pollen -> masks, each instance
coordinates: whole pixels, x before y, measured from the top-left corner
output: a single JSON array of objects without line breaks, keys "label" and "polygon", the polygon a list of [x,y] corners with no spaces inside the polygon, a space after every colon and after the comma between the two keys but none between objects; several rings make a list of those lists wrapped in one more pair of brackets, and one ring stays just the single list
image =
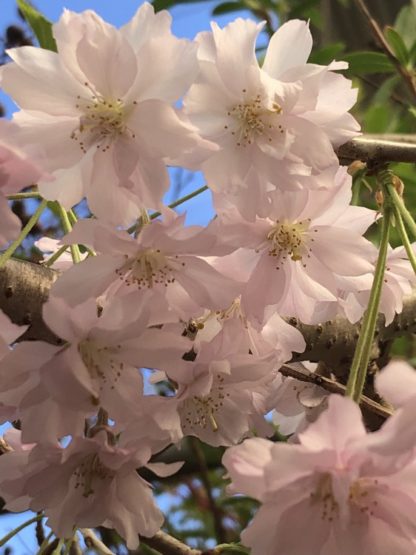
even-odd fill
[{"label": "pollen", "polygon": [[226,391],[224,383],[224,376],[217,373],[214,377],[212,389],[208,395],[204,396],[194,396],[189,398],[184,401],[182,406],[181,411],[184,416],[184,433],[187,433],[196,427],[205,429],[210,427],[213,432],[217,432],[219,428],[218,418],[217,414],[222,408],[226,399],[231,394]]},{"label": "pollen", "polygon": [[92,380],[98,380],[100,392],[106,385],[111,389],[115,389],[117,383],[122,375],[124,368],[124,363],[120,361],[118,355],[121,349],[121,345],[104,346],[91,339],[86,339],[78,344],[78,351],[90,375]]},{"label": "pollen", "polygon": [[[285,130],[276,117],[282,113],[282,107],[276,102],[272,102],[269,107],[266,102],[259,93],[249,101],[240,103],[232,107],[226,114],[233,120],[229,124],[224,126],[224,129],[229,130],[236,139],[236,145],[239,147],[246,147],[252,144],[258,139],[262,137],[268,142],[272,142],[276,133],[283,134]],[[243,94],[247,92],[244,88]]]},{"label": "pollen", "polygon": [[339,506],[334,496],[332,486],[332,476],[328,473],[321,475],[314,491],[310,495],[310,500],[311,504],[321,511],[321,520],[331,522],[339,516]]},{"label": "pollen", "polygon": [[377,509],[378,505],[376,497],[377,490],[388,488],[385,484],[380,484],[377,478],[360,478],[351,484],[349,491],[348,500],[349,504],[356,509],[362,514],[372,516]]},{"label": "pollen", "polygon": [[135,135],[129,129],[126,122],[130,110],[121,99],[106,98],[96,93],[88,83],[84,83],[90,93],[88,99],[83,99],[79,96],[77,100],[76,108],[81,111],[81,115],[78,128],[72,132],[71,137],[74,141],[78,142],[81,149],[84,153],[93,145],[104,153],[108,150],[115,139],[120,136],[127,133],[134,139]]},{"label": "pollen", "polygon": [[134,285],[140,289],[151,289],[159,285],[166,287],[170,284],[175,282],[175,275],[176,271],[185,266],[185,262],[180,262],[178,256],[167,256],[158,249],[146,249],[139,252],[136,257],[128,258],[124,264],[116,270],[116,273],[123,282],[128,286]]},{"label": "pollen", "polygon": [[312,220],[309,219],[293,223],[285,220],[281,222],[277,220],[275,224],[267,235],[267,240],[271,243],[269,247],[269,256],[281,258],[284,260],[288,257],[293,261],[303,261],[304,258],[309,256],[312,250],[309,246],[309,227]]},{"label": "pollen", "polygon": [[103,465],[97,454],[92,454],[85,458],[79,466],[75,470],[73,473],[73,478],[74,480],[73,485],[74,489],[82,489],[82,495],[86,498],[94,494],[97,483],[102,487],[111,482],[115,474],[114,472]]}]

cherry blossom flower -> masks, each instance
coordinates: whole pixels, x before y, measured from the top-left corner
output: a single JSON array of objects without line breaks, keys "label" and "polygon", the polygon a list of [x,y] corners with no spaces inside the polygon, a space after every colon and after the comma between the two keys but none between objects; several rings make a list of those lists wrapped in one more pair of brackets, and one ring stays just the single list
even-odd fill
[{"label": "cherry blossom flower", "polygon": [[[129,548],[134,549],[139,545],[139,534],[151,537],[159,530],[163,522],[163,516],[153,500],[150,485],[137,473],[136,469],[147,465],[152,454],[152,441],[144,428],[136,430],[134,442],[129,432],[115,444],[115,438],[103,431],[99,431],[92,437],[74,438],[65,450],[59,444],[45,443],[38,444],[29,449],[24,445],[17,451],[13,451],[1,457],[0,464],[2,478],[0,489],[10,511],[30,508],[35,511],[45,510],[48,524],[59,537],[68,538],[73,535],[74,527],[92,527],[101,525],[116,529],[125,540]],[[166,476],[178,470],[182,463],[167,465],[148,464],[153,472]]]},{"label": "cherry blossom flower", "polygon": [[224,276],[212,267],[203,256],[233,250],[221,245],[220,240],[209,229],[198,226],[184,227],[184,215],[180,216],[165,208],[163,221],[156,220],[144,226],[136,238],[131,237],[127,232],[115,230],[97,221],[80,221],[63,241],[67,244],[73,242],[86,244],[93,247],[99,254],[70,269],[57,281],[52,289],[52,295],[63,297],[69,304],[74,305],[89,297],[97,297],[107,291],[107,296],[121,295],[135,291],[142,296],[148,292],[154,297],[166,299],[169,306],[186,319],[192,314],[201,312],[203,308],[218,309],[228,305],[240,291],[241,284]]},{"label": "cherry blossom flower", "polygon": [[[0,309],[0,364],[1,366],[1,361],[7,357],[11,351],[9,346],[13,343],[27,330],[28,326],[20,326],[13,324],[8,316]],[[0,394],[0,420],[5,421],[7,420],[15,414],[15,408],[10,398],[2,400]]]},{"label": "cherry blossom flower", "polygon": [[7,50],[13,62],[1,69],[1,85],[22,108],[13,118],[20,127],[20,137],[28,143],[40,143],[45,151],[47,169],[55,179],[51,182],[39,181],[39,190],[47,200],[58,200],[67,210],[86,196],[91,210],[97,216],[119,225],[128,224],[138,217],[141,207],[158,208],[168,187],[168,177],[164,160],[189,156],[196,149],[198,159],[213,146],[199,138],[193,127],[182,118],[172,106],[191,84],[198,70],[195,44],[175,38],[169,30],[169,14],[155,14],[150,4],[143,4],[127,25],[118,30],[105,22],[94,12],[88,10],[80,14],[66,10],[53,30],[59,53],[28,46]]},{"label": "cherry blossom flower", "polygon": [[[47,262],[62,246],[60,240],[47,237],[43,237],[33,243],[43,254],[44,256],[43,262]],[[58,259],[53,262],[50,267],[57,270],[63,271],[73,266],[73,260],[69,246],[66,251],[60,255]],[[80,254],[81,260],[85,259],[89,253],[85,252]]]},{"label": "cherry blossom flower", "polygon": [[238,18],[222,29],[212,22],[212,32],[201,33],[196,37],[201,70],[197,79],[184,99],[185,111],[204,137],[218,144],[220,148],[201,166],[213,191],[232,192],[237,189],[248,204],[253,198],[248,181],[251,168],[268,186],[291,189],[302,186],[302,177],[319,173],[336,162],[332,144],[339,145],[358,133],[359,125],[347,111],[355,102],[357,90],[351,90],[351,82],[332,71],[348,67],[344,62],[334,62],[328,67],[306,63],[312,48],[312,39],[307,23],[297,20],[284,23],[271,39],[261,69],[254,50],[256,39],[264,24]]},{"label": "cherry blossom flower", "polygon": [[[270,404],[273,408],[273,423],[279,427],[279,432],[284,435],[293,435],[290,441],[296,441],[298,433],[304,430],[310,423],[315,421],[321,413],[327,407],[326,401],[329,394],[326,390],[319,386],[290,377],[282,377],[282,383],[275,391],[274,397],[270,400]],[[317,364],[306,361],[302,363],[292,363],[285,365],[307,375],[316,370]]]},{"label": "cherry blossom flower", "polygon": [[0,309],[0,360],[9,353],[9,345],[13,343],[26,331],[28,327],[27,325],[21,326],[14,324],[6,314]]},{"label": "cherry blossom flower", "polygon": [[[416,507],[415,488],[408,488],[408,479],[415,474],[415,463],[395,457],[391,448],[389,457],[376,456],[366,445],[371,446],[371,434],[366,434],[359,408],[351,400],[332,395],[327,410],[299,436],[300,445],[278,444],[259,438],[246,440],[242,445],[228,449],[222,460],[232,480],[231,491],[251,495],[263,503],[249,527],[242,534],[242,542],[250,547],[252,555],[308,555],[312,553],[350,555],[357,553],[371,553],[375,555],[387,555],[391,553],[413,554],[416,527],[412,516]],[[384,442],[387,449],[390,435],[386,432]],[[302,535],[294,532],[302,525]]]},{"label": "cherry blossom flower", "polygon": [[229,307],[221,311],[215,311],[191,321],[198,331],[193,346],[194,351],[198,351],[201,344],[211,341],[216,337],[216,341],[221,340],[222,348],[225,351],[245,354],[249,352],[258,357],[273,356],[277,367],[291,358],[294,351],[300,353],[304,351],[306,344],[301,332],[283,320],[277,313],[273,314],[261,328],[256,321],[252,321],[246,317],[242,308],[240,298],[236,298]]},{"label": "cherry blossom flower", "polygon": [[166,372],[167,377],[175,384],[176,394],[172,401],[176,403],[181,420],[183,434],[196,436],[206,443],[215,446],[237,444],[242,438],[254,433],[264,436],[273,434],[273,429],[264,419],[267,409],[267,401],[272,392],[276,378],[275,365],[272,357],[257,357],[232,351],[224,352],[220,336],[201,346],[195,361],[176,365]]},{"label": "cherry blossom flower", "polygon": [[410,364],[403,360],[394,360],[376,374],[375,381],[375,385],[378,392],[390,403],[397,407],[402,407],[408,403],[416,397],[416,373],[414,369]]},{"label": "cherry blossom flower", "polygon": [[[327,319],[332,305],[337,309],[338,295],[341,279],[344,286],[350,277],[360,278],[373,271],[374,267],[370,260],[374,258],[377,249],[361,235],[375,219],[372,210],[348,205],[351,195],[350,180],[343,169],[339,169],[333,188],[313,191],[309,190],[290,192],[275,191],[270,197],[271,202],[266,218],[257,217],[254,222],[244,219],[236,209],[229,208],[221,212],[216,222],[224,242],[241,249],[232,255],[234,264],[238,264],[238,258],[250,274],[242,294],[242,305],[248,317],[255,317],[262,323],[266,307],[270,306],[269,312],[298,317],[302,322],[313,324]],[[352,290],[357,290],[358,286],[352,279],[349,283]]]},{"label": "cherry blossom flower", "polygon": [[39,167],[40,154],[32,152],[32,156],[20,147],[16,137],[17,127],[10,122],[2,119],[0,122],[0,248],[4,246],[10,241],[15,239],[19,234],[21,226],[20,220],[10,209],[5,195],[17,193],[25,187],[34,184],[41,176],[45,174]]},{"label": "cherry blossom flower", "polygon": [[61,299],[52,297],[44,306],[43,318],[49,328],[66,342],[62,348],[40,342],[22,344],[0,363],[0,400],[7,400],[16,407],[23,426],[24,442],[30,442],[45,439],[55,440],[69,434],[82,434],[85,419],[95,415],[100,407],[106,410],[119,426],[135,418],[136,406],[143,399],[143,382],[138,367],[158,368],[163,364],[164,368],[179,361],[188,348],[188,341],[176,334],[157,329],[147,329],[149,308],[138,302],[132,302],[128,294],[105,307],[102,315],[98,316],[96,302],[92,298],[71,310]]},{"label": "cherry blossom flower", "polygon": [[[396,314],[402,313],[403,307],[403,298],[411,293],[416,282],[416,277],[409,261],[404,247],[400,246],[393,249],[389,247],[388,251],[384,278],[379,308],[379,312],[385,315],[385,324],[388,325],[392,322]],[[340,291],[339,294],[340,299],[339,303],[345,316],[353,323],[357,322],[362,316],[368,304],[374,271],[364,280],[359,278],[359,284],[355,291],[350,292]],[[347,283],[350,284],[354,282],[354,278],[348,278]],[[375,267],[377,257],[375,256],[372,260]]]}]

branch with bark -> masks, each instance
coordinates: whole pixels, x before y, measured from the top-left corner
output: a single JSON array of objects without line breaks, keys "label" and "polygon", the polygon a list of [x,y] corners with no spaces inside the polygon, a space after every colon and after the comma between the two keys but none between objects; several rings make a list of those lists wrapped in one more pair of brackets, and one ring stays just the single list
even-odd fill
[{"label": "branch with bark", "polygon": [[[13,322],[20,325],[29,324],[29,328],[20,340],[41,340],[57,344],[60,340],[47,327],[42,320],[42,306],[47,298],[49,289],[58,276],[57,272],[49,268],[36,264],[19,260],[10,260],[0,271],[0,308],[11,318]],[[350,363],[353,355],[355,346],[360,330],[360,323],[352,324],[344,318],[338,317],[333,320],[316,326],[303,324],[294,318],[288,318],[288,323],[296,327],[304,336],[306,343],[306,350],[302,353],[293,353],[292,362],[296,362],[308,360],[315,362],[324,361],[338,377],[342,376]],[[416,291],[413,294],[405,298],[402,313],[397,315],[389,326],[384,326],[384,316],[379,317],[376,334],[378,344],[382,343],[406,333],[416,333]]]}]

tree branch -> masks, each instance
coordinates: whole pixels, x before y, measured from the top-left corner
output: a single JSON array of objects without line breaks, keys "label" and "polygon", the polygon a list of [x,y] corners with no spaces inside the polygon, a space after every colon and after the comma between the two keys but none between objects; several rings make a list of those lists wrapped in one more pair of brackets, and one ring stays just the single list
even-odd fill
[{"label": "tree branch", "polygon": [[[321,387],[331,393],[344,395],[345,393],[346,387],[342,384],[326,377],[312,372],[303,372],[295,368],[284,365],[279,371],[284,376],[291,377],[303,382],[310,383]],[[361,408],[375,414],[384,420],[393,414],[392,410],[363,395],[360,400],[360,404]]]},{"label": "tree branch", "polygon": [[402,77],[408,88],[412,96],[412,100],[416,101],[416,82],[414,77],[410,71],[409,71],[400,63],[386,39],[380,27],[376,21],[372,16],[364,0],[355,0],[355,3],[367,22],[375,38],[398,72]]},{"label": "tree branch", "polygon": [[0,271],[0,307],[11,319],[14,323],[20,325],[29,324],[29,328],[21,338],[21,340],[41,340],[51,343],[59,343],[59,339],[51,332],[42,319],[42,305],[47,299],[50,287],[57,278],[59,274],[55,271],[41,265],[16,259],[10,259]]},{"label": "tree branch", "polygon": [[[22,340],[41,340],[53,343],[59,343],[59,339],[51,332],[43,322],[41,316],[42,303],[47,299],[49,289],[57,276],[57,272],[48,268],[33,263],[10,259],[4,268],[0,269],[0,308],[17,324],[31,324],[26,333],[22,336]],[[296,318],[289,318],[288,322],[297,328],[304,336],[306,343],[306,350],[302,353],[294,353],[291,362],[309,360],[315,362],[324,361],[338,377],[342,377],[351,361],[360,328],[360,324],[352,324],[345,319],[338,317],[331,321],[315,326],[300,323]],[[402,313],[396,316],[390,326],[384,327],[384,316],[379,317],[376,330],[376,339],[381,342],[385,342],[403,334],[416,332],[416,291],[411,295],[405,298]]]},{"label": "tree branch", "polygon": [[416,163],[416,139],[413,135],[413,139],[408,135],[390,135],[383,138],[381,136],[363,135],[348,142],[338,148],[337,154],[341,163],[348,164],[356,160],[360,160],[369,164],[375,165],[390,162],[397,162]]}]

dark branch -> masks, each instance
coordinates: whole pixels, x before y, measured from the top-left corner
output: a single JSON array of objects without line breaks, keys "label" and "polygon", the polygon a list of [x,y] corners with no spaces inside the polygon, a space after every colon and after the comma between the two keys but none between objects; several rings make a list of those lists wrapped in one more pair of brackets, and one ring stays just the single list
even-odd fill
[{"label": "dark branch", "polygon": [[395,139],[394,135],[390,135],[389,138],[381,138],[377,136],[366,135],[366,136],[357,137],[338,148],[337,153],[341,163],[348,164],[356,160],[360,160],[370,164],[380,164],[390,162],[399,162],[416,163],[416,140],[413,136],[413,140],[408,136],[403,137],[399,135]]},{"label": "dark branch", "polygon": [[58,338],[47,328],[42,319],[42,305],[46,300],[51,286],[58,276],[57,272],[41,265],[15,259],[11,259],[0,270],[0,307],[11,319],[14,323],[20,325],[29,324],[30,326],[20,340],[41,340],[57,344]]},{"label": "dark branch", "polygon": [[383,50],[405,82],[412,97],[413,103],[416,99],[416,81],[412,71],[410,71],[405,67],[400,62],[384,36],[383,32],[377,22],[372,16],[364,0],[355,0],[355,3],[367,22],[368,25],[373,35]]}]

